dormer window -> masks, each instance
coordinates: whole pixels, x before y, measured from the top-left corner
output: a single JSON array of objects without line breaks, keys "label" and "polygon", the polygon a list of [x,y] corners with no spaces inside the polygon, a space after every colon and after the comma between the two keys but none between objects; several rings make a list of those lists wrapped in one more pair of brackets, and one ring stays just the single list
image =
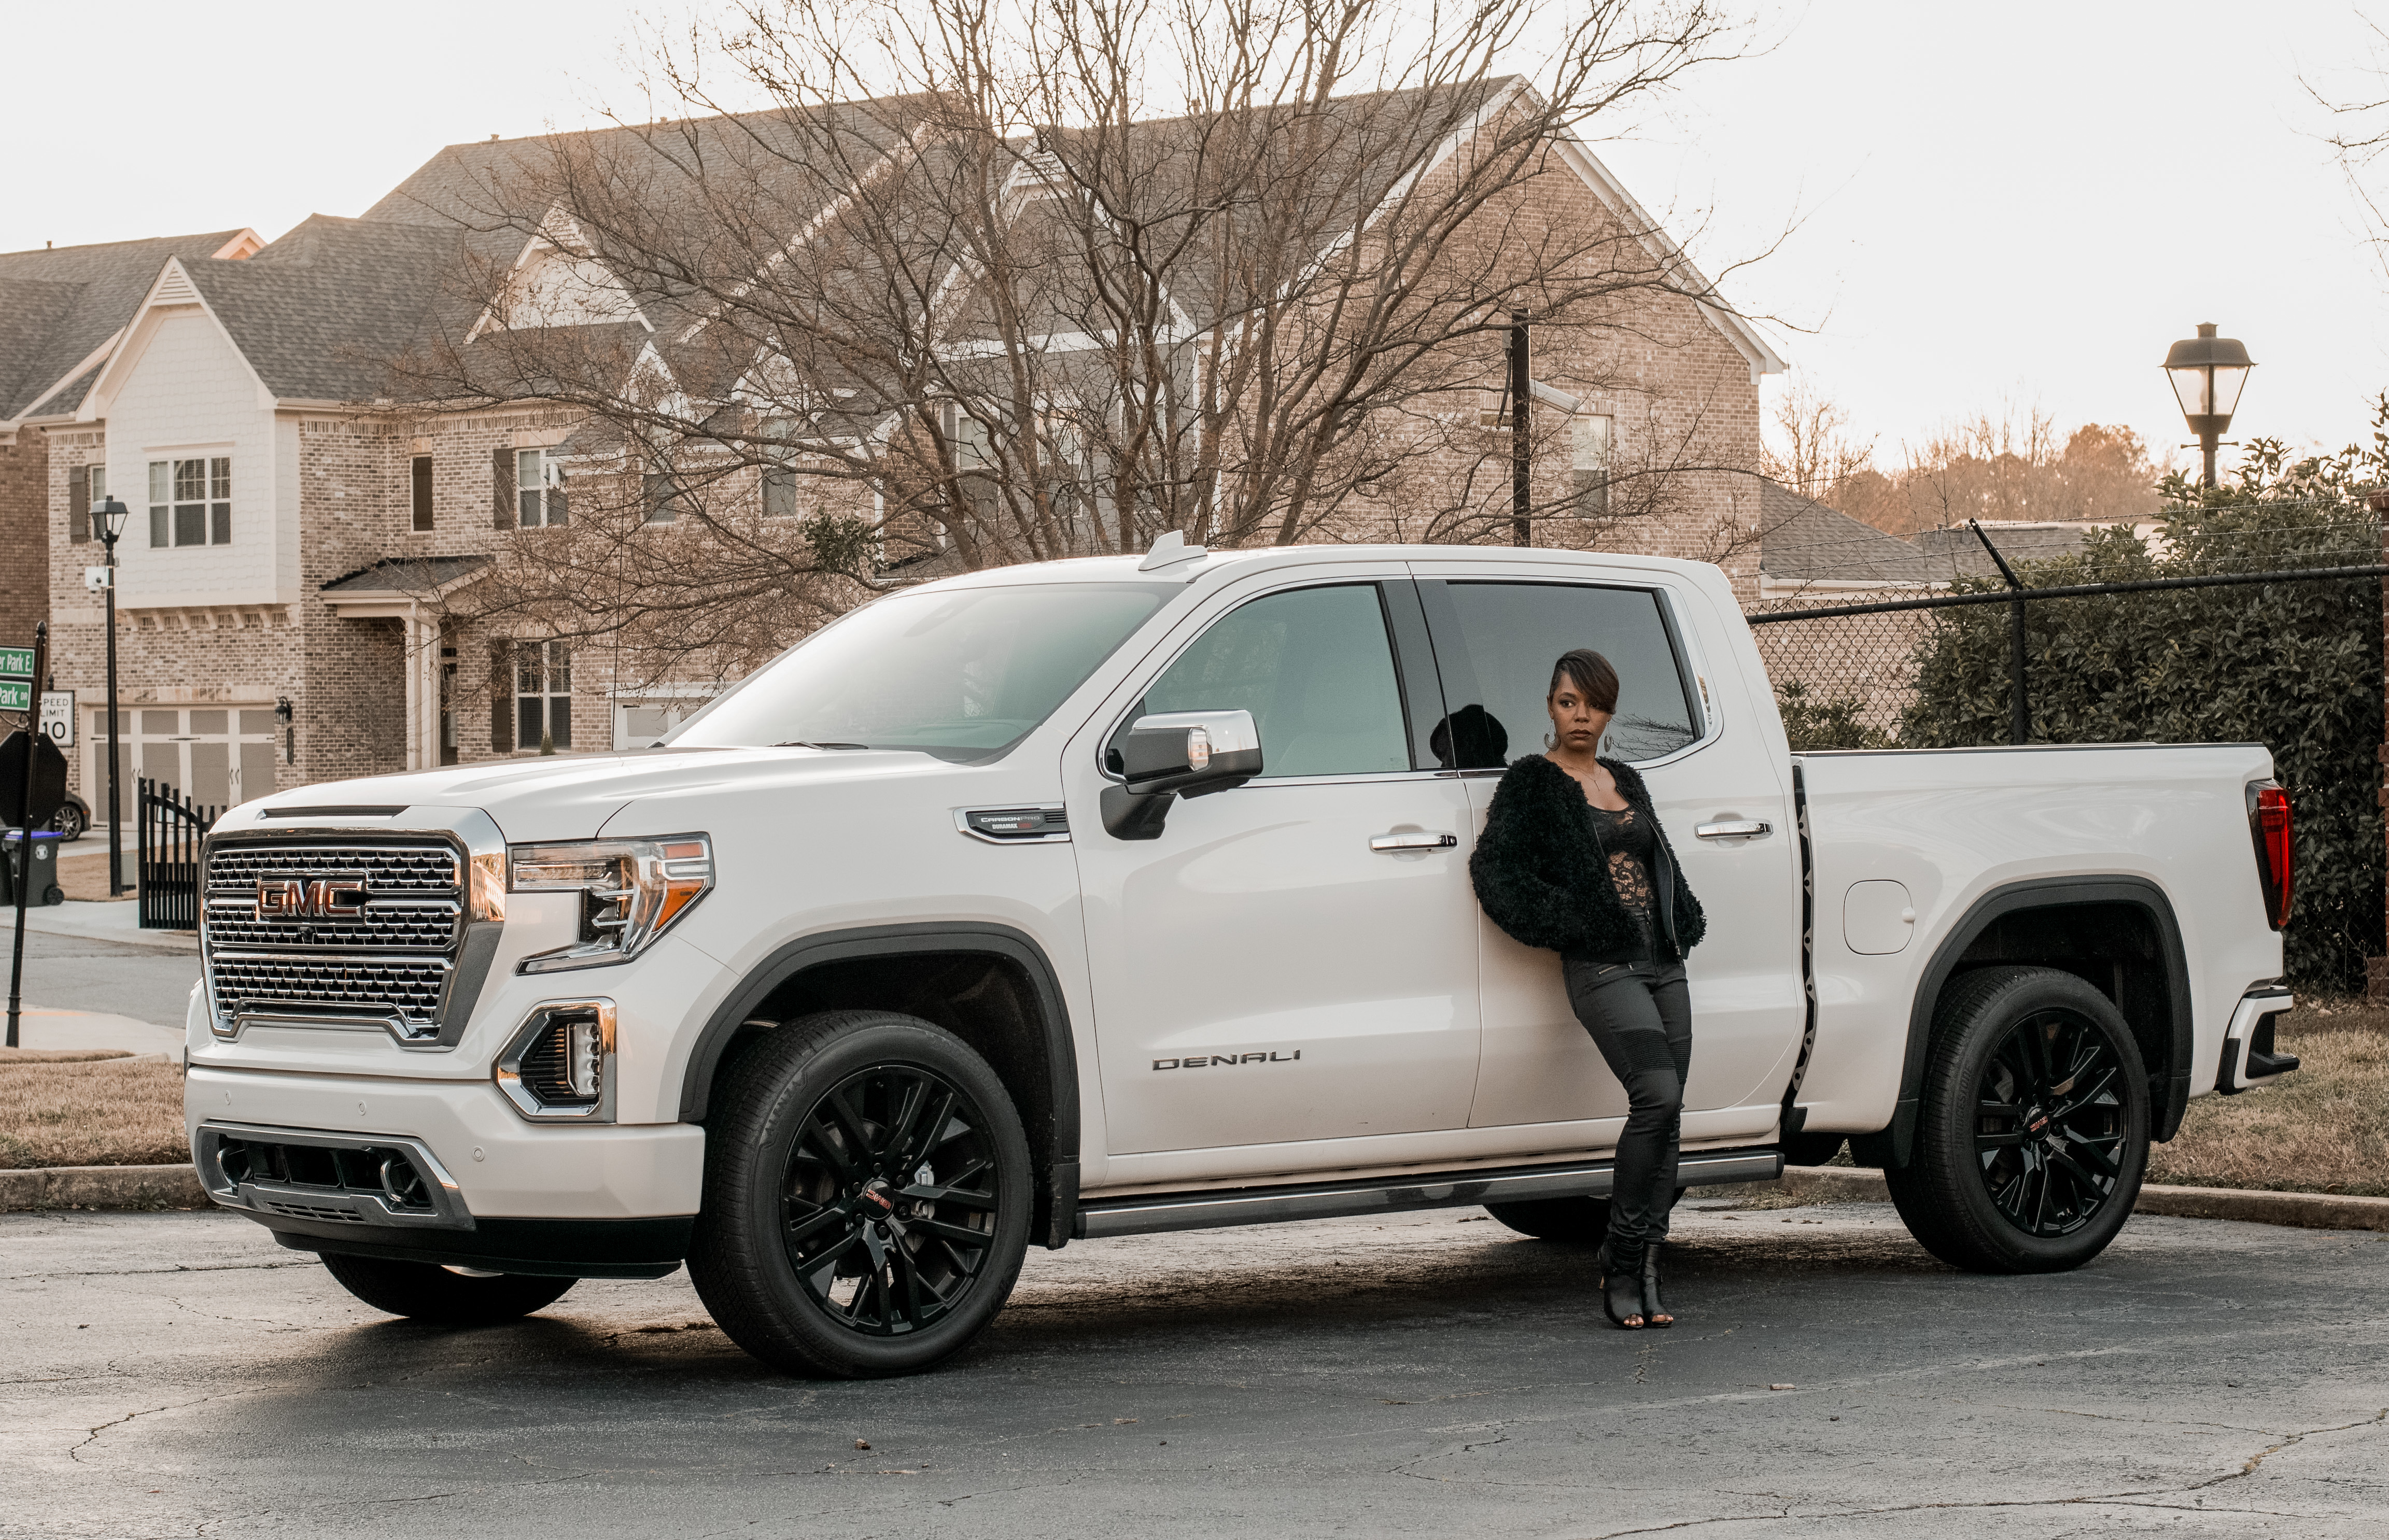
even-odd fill
[{"label": "dormer window", "polygon": [[519,528],[562,527],[568,522],[565,471],[559,459],[549,450],[532,449],[517,452],[517,479]]},{"label": "dormer window", "polygon": [[230,456],[148,461],[149,546],[157,548],[230,543],[232,539],[232,478]]}]

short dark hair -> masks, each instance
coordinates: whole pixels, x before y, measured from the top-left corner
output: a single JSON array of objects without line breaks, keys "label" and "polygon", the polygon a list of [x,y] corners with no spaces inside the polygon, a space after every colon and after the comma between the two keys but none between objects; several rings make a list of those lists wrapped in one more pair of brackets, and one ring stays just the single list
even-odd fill
[{"label": "short dark hair", "polygon": [[1556,694],[1564,680],[1582,693],[1594,710],[1615,715],[1620,681],[1614,668],[1603,655],[1589,649],[1574,649],[1561,655],[1555,662],[1547,696]]}]

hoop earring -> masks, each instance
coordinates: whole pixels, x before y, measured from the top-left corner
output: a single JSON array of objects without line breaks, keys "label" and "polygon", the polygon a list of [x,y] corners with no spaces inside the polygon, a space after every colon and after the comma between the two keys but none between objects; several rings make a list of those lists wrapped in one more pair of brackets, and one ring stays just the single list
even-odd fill
[{"label": "hoop earring", "polygon": [[1543,742],[1544,747],[1547,752],[1556,748],[1556,737],[1554,733],[1548,732],[1543,736]]}]

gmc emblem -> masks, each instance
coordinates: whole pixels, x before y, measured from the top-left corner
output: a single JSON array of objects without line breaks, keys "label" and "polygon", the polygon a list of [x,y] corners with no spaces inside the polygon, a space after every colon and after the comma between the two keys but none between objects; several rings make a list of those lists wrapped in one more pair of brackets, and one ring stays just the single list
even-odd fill
[{"label": "gmc emblem", "polygon": [[334,878],[302,882],[297,880],[258,881],[255,902],[256,917],[260,920],[303,920],[353,918],[361,913],[367,900],[367,890],[362,879]]}]

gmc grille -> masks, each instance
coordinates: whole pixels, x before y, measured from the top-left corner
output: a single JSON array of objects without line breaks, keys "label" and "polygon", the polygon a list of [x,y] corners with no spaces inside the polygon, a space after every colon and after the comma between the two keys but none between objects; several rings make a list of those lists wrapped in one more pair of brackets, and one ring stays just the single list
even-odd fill
[{"label": "gmc grille", "polygon": [[304,1021],[363,1018],[383,1024],[406,1042],[436,1039],[466,928],[465,866],[454,846],[431,838],[376,840],[284,838],[246,844],[226,842],[209,850],[203,878],[202,935],[217,1032],[230,1037],[243,1014]]}]

